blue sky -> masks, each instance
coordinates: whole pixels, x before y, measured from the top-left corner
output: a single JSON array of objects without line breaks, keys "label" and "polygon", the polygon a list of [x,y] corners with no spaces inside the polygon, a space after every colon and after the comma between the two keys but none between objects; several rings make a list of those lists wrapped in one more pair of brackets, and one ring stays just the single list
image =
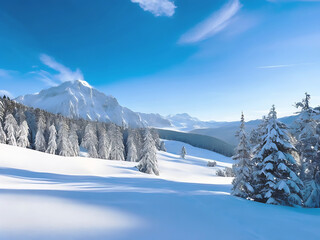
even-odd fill
[{"label": "blue sky", "polygon": [[128,107],[134,111],[159,113],[164,115],[185,112],[204,120],[238,120],[242,110],[249,120],[259,118],[266,113],[272,104],[276,104],[280,117],[294,113],[293,103],[301,99],[306,91],[311,94],[313,105],[320,105],[320,1],[314,0],[245,0],[119,0],[27,0],[0,1],[0,92],[16,96],[28,93],[33,93],[68,80],[81,78],[100,90],[117,98],[121,105]]}]

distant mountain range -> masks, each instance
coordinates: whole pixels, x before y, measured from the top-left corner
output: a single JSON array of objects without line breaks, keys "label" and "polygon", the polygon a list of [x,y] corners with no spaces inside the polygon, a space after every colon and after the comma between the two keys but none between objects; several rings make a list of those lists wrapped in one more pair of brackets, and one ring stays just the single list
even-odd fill
[{"label": "distant mountain range", "polygon": [[[115,97],[106,95],[91,86],[86,81],[80,80],[63,82],[61,85],[53,87],[43,90],[38,93],[20,96],[14,100],[31,107],[43,109],[56,114],[60,113],[65,116],[73,118],[82,118],[96,121],[111,122],[121,125],[124,124],[133,128],[140,127],[151,127],[183,131],[190,131],[194,133],[216,137],[229,143],[235,145],[237,141],[234,135],[239,126],[239,122],[226,122],[202,121],[185,113],[166,116],[161,116],[160,114],[135,112],[127,108],[120,105]],[[262,120],[255,120],[247,123],[248,132],[259,124]],[[296,115],[280,119],[285,123],[290,125],[296,119]]]},{"label": "distant mountain range", "polygon": [[151,114],[135,112],[127,108],[120,105],[115,97],[111,96],[108,96],[94,88],[88,83],[82,80],[63,82],[61,85],[53,87],[43,90],[38,93],[21,96],[15,99],[18,102],[31,107],[43,109],[56,114],[60,113],[65,116],[73,118],[81,118],[106,122],[112,122],[120,125],[125,124],[131,127],[144,127],[149,126],[151,127],[177,129],[183,131],[188,131],[197,128],[207,128],[215,126],[218,123],[212,122],[204,122],[192,117],[185,113],[183,114],[172,115],[165,117],[158,114]]},{"label": "distant mountain range", "polygon": [[[195,129],[190,132],[193,133],[210,136],[213,137],[220,139],[232,145],[236,145],[238,143],[238,139],[235,136],[236,131],[239,129],[240,123],[239,121],[236,121],[232,122],[224,122],[219,126],[211,128]],[[300,115],[293,115],[287,117],[279,118],[280,121],[284,123],[289,127],[292,127],[295,121],[298,117]],[[263,120],[253,120],[251,121],[246,122],[246,130],[249,134],[250,133],[252,129],[256,128],[262,121]]]}]

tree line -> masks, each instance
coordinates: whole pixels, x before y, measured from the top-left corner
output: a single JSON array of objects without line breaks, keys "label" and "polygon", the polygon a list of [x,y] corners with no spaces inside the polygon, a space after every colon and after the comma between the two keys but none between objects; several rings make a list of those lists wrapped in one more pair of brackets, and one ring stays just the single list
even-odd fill
[{"label": "tree line", "polygon": [[35,109],[18,103],[5,96],[0,99],[0,143],[32,149],[43,152],[63,156],[72,157],[79,156],[82,148],[87,152],[88,156],[94,158],[125,161],[138,162],[137,168],[142,172],[159,175],[156,150],[161,148],[161,144],[157,131],[151,129],[132,129],[126,128],[124,123],[121,127],[111,123],[106,123],[90,121],[82,119],[73,119],[65,117],[60,114],[53,114],[37,108]]},{"label": "tree line", "polygon": [[233,171],[235,175],[233,182],[232,195],[259,202],[278,205],[313,207],[320,207],[320,114],[319,109],[310,106],[310,95],[306,93],[305,97],[302,101],[295,104],[299,111],[299,116],[292,128],[289,128],[283,123],[278,120],[276,110],[273,105],[268,115],[264,117],[262,123],[249,134],[245,130],[245,125],[244,116],[242,113],[240,129],[236,135],[239,139],[239,143],[236,149],[236,153],[233,157],[235,163],[233,166]]}]

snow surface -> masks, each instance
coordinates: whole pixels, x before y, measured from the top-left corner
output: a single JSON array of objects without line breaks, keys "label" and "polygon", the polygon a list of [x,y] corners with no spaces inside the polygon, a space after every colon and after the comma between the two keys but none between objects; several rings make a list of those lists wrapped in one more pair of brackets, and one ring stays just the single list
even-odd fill
[{"label": "snow surface", "polygon": [[[218,167],[231,166],[231,159],[209,151],[192,147],[183,143],[172,141],[166,141],[167,152],[158,152],[160,177],[139,173],[135,167],[137,163],[118,161],[114,161],[77,157],[64,157],[51,155],[27,149],[0,144],[0,239],[117,239],[184,239],[247,239],[320,239],[320,209],[307,209],[276,206],[257,203],[229,196],[232,178],[216,177],[214,173]],[[178,158],[182,145],[186,146],[187,154],[186,159]],[[207,160],[217,160],[217,168],[206,167]]]}]

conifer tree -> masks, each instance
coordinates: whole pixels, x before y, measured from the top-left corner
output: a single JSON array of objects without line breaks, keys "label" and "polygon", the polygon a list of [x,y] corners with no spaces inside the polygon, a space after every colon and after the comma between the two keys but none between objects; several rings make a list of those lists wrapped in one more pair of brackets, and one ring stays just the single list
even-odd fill
[{"label": "conifer tree", "polygon": [[137,143],[137,135],[135,130],[131,129],[129,129],[128,132],[127,145],[126,143],[127,148],[127,152],[126,161],[135,162],[139,161],[138,160]]},{"label": "conifer tree", "polygon": [[110,138],[111,142],[110,159],[113,160],[119,160],[123,161],[125,160],[124,153],[125,150],[123,142],[123,136],[120,128],[115,125],[116,124],[111,123],[108,129],[108,135]]},{"label": "conifer tree", "polygon": [[0,143],[5,144],[6,144],[7,140],[6,134],[5,133],[2,127],[1,121],[0,123]]},{"label": "conifer tree", "polygon": [[292,138],[287,130],[286,126],[282,123],[278,121],[276,111],[273,105],[269,114],[265,134],[262,139],[262,141],[254,158],[257,165],[253,173],[254,181],[253,187],[255,191],[254,195],[252,197],[254,200],[270,204],[283,205],[288,205],[293,206],[302,204],[302,190],[303,184],[297,174],[297,163],[295,157],[297,157],[296,151],[292,143]]},{"label": "conifer tree", "polygon": [[37,115],[37,130],[35,138],[35,148],[38,152],[39,151],[45,152],[46,150],[46,141],[44,135],[46,125],[45,120],[45,118],[43,114],[42,110],[38,110]]},{"label": "conifer tree", "polygon": [[57,144],[57,151],[58,155],[63,156],[73,156],[74,152],[73,153],[72,145],[69,139],[69,128],[65,120],[66,119],[61,118],[59,122],[60,122],[58,131]]},{"label": "conifer tree", "polygon": [[305,187],[303,193],[306,208],[307,207],[320,207],[320,164],[319,143],[320,137],[319,125],[315,119],[315,117],[318,113],[315,109],[310,106],[310,95],[307,93],[305,93],[305,97],[302,101],[295,104],[299,110],[300,108],[299,117],[296,121],[296,126],[295,131],[297,138],[297,142],[296,147],[298,151],[300,157],[301,163],[301,177],[304,181]]},{"label": "conifer tree", "polygon": [[233,170],[235,177],[232,183],[233,184],[232,193],[233,195],[244,198],[250,198],[254,191],[251,185],[252,183],[252,177],[253,165],[251,160],[252,156],[251,155],[250,144],[248,140],[246,131],[245,130],[245,125],[244,116],[242,112],[241,118],[241,122],[240,129],[236,135],[239,139],[239,143],[236,149],[236,154],[232,157],[235,162],[233,166]]},{"label": "conifer tree", "polygon": [[156,149],[155,142],[152,135],[151,134],[149,129],[146,129],[144,133],[143,143],[142,156],[140,160],[139,164],[137,167],[140,171],[148,174],[152,174],[159,175],[158,163],[156,153]]},{"label": "conifer tree", "polygon": [[110,157],[110,152],[111,148],[109,136],[107,134],[106,129],[104,124],[100,124],[98,127],[99,138],[98,145],[98,152],[99,158],[104,159],[109,159]]},{"label": "conifer tree", "polygon": [[17,140],[17,146],[21,147],[26,148],[30,146],[29,137],[29,127],[25,119],[21,124],[19,128],[19,130]]},{"label": "conifer tree", "polygon": [[69,133],[69,140],[71,144],[71,147],[73,152],[72,156],[79,156],[80,150],[78,137],[77,132],[77,125],[75,124],[71,124],[71,127]]},{"label": "conifer tree", "polygon": [[85,131],[81,144],[81,146],[85,148],[88,152],[90,157],[94,158],[98,158],[97,146],[98,144],[97,134],[96,127],[93,123],[88,123],[85,129]]},{"label": "conifer tree", "polygon": [[56,129],[53,123],[49,128],[49,137],[48,146],[46,152],[47,153],[51,154],[55,154],[57,149],[56,136],[57,134]]},{"label": "conifer tree", "polygon": [[296,122],[295,122],[297,126],[295,130],[297,137],[297,143],[296,147],[300,156],[301,164],[301,178],[304,180],[310,180],[314,179],[317,172],[320,171],[320,160],[317,155],[319,151],[319,136],[316,130],[318,125],[314,118],[316,112],[310,105],[310,95],[307,93],[305,93],[305,98],[300,102],[296,103],[296,107],[301,109],[299,113],[299,117]]},{"label": "conifer tree", "polygon": [[150,131],[155,142],[155,147],[156,145],[157,150],[160,150],[160,146],[161,144],[159,135],[157,130],[155,129],[150,129]]},{"label": "conifer tree", "polygon": [[12,114],[8,114],[5,119],[4,128],[5,132],[6,130],[7,139],[7,143],[10,145],[17,146],[16,137],[17,133],[19,130],[17,123],[15,119]]},{"label": "conifer tree", "polygon": [[5,110],[3,100],[4,99],[0,98],[0,125],[2,125],[2,123],[4,116]]},{"label": "conifer tree", "polygon": [[186,148],[183,146],[181,150],[180,157],[183,159],[185,159],[185,157],[187,153]]}]

